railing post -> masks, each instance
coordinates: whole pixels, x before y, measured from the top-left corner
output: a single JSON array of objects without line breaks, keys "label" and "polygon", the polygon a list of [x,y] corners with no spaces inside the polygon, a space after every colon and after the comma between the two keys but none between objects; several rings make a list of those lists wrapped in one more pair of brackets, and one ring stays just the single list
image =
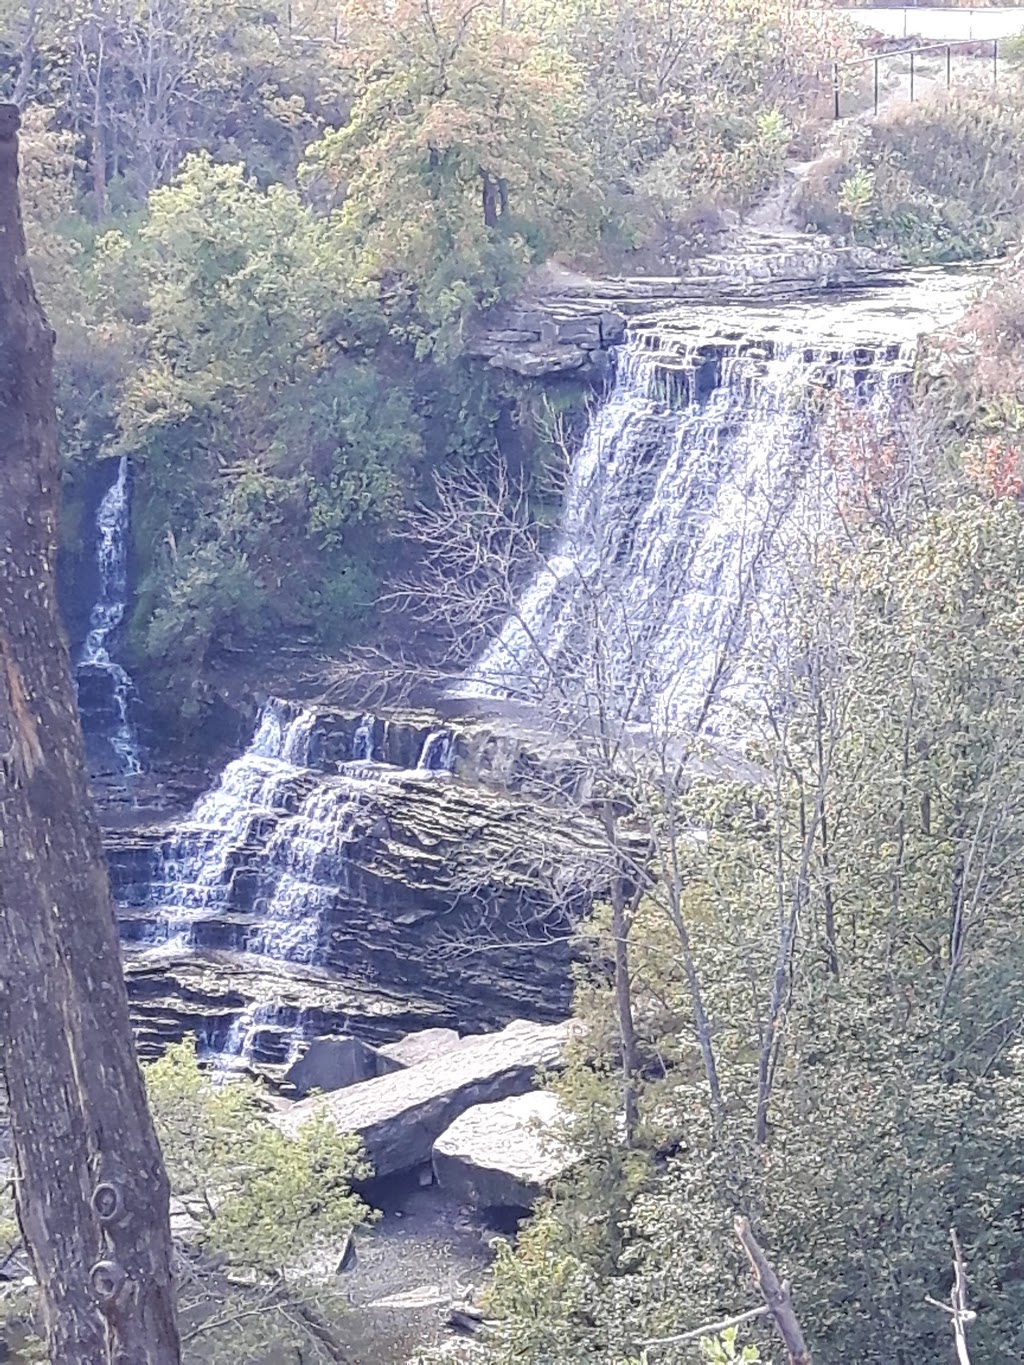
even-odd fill
[{"label": "railing post", "polygon": [[946,49],[946,81],[947,89],[951,88],[951,45],[947,44]]},{"label": "railing post", "polygon": [[911,103],[914,102],[915,92],[915,54],[913,48],[910,53],[910,78],[909,99]]},{"label": "railing post", "polygon": [[837,61],[832,61],[832,76],[834,119],[839,121],[840,115],[840,96],[839,65]]},{"label": "railing post", "polygon": [[873,89],[874,113],[877,117],[879,105],[879,57],[875,56],[873,64],[874,69],[873,76]]},{"label": "railing post", "polygon": [[993,83],[997,85],[998,79],[998,39],[993,39]]}]

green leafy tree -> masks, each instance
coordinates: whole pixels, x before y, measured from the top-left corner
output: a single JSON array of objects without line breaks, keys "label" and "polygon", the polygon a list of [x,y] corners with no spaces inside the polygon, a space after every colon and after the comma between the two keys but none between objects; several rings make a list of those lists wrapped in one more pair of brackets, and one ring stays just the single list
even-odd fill
[{"label": "green leafy tree", "polygon": [[116,397],[118,433],[112,449],[130,454],[136,471],[136,519],[143,569],[137,629],[145,656],[165,660],[177,695],[198,704],[200,680],[215,648],[252,641],[283,628],[300,637],[340,641],[373,600],[379,529],[390,517],[422,447],[418,420],[403,392],[358,356],[380,332],[372,288],[361,284],[338,245],[333,223],[308,209],[296,193],[277,185],[265,191],[238,166],[222,166],[201,155],[186,162],[175,181],[151,195],[148,217],[133,233],[108,233],[98,241],[92,279],[105,316],[100,324],[118,333],[133,356]]},{"label": "green leafy tree", "polygon": [[145,1071],[151,1107],[180,1212],[182,1269],[180,1307],[185,1348],[198,1363],[254,1357],[259,1351],[291,1345],[315,1354],[336,1340],[340,1297],[330,1289],[333,1268],[349,1233],[367,1221],[371,1212],[351,1193],[351,1181],[369,1174],[356,1139],[339,1135],[329,1123],[306,1124],[296,1139],[287,1138],[269,1122],[261,1092],[245,1080],[219,1083],[199,1067],[193,1042],[175,1045]]},{"label": "green leafy tree", "polygon": [[[1024,1063],[1019,1044],[1024,956],[1015,892],[1024,857],[1021,633],[1024,628],[1024,520],[1016,498],[972,499],[957,482],[955,511],[934,469],[922,500],[918,481],[874,447],[870,469],[856,468],[857,445],[834,449],[843,528],[788,545],[763,628],[750,634],[748,667],[766,682],[762,704],[745,715],[764,777],[754,784],[699,780],[674,799],[674,820],[693,837],[676,842],[678,909],[700,977],[722,1103],[714,1104],[694,1027],[694,1000],[672,922],[653,895],[641,904],[631,932],[634,1013],[642,1072],[639,1142],[665,1158],[631,1189],[621,1177],[602,1189],[590,1172],[608,1169],[611,1135],[580,1096],[604,1085],[617,1006],[602,972],[579,995],[590,1044],[561,1083],[584,1164],[497,1269],[493,1300],[507,1327],[496,1359],[629,1358],[649,1338],[668,1338],[751,1306],[749,1271],[731,1233],[735,1213],[748,1213],[776,1252],[818,1360],[938,1358],[948,1350],[948,1325],[924,1300],[943,1286],[951,1225],[968,1247],[976,1350],[994,1355],[1021,1350],[1017,1210],[1024,1195],[1024,1170],[1017,1158],[1024,1112]],[[693,1344],[659,1348],[659,1359],[690,1361]],[[573,1292],[545,1298],[543,1285],[555,1273]],[[614,1242],[579,1230],[616,1227]],[[761,1327],[750,1329],[751,1346],[768,1347]]]},{"label": "green leafy tree", "polygon": [[579,71],[565,55],[541,45],[528,33],[501,25],[499,6],[491,0],[434,0],[426,5],[405,0],[396,7],[373,0],[353,0],[344,10],[346,44],[355,90],[350,120],[308,150],[308,179],[330,185],[342,200],[340,226],[358,243],[366,271],[387,284],[385,295],[393,325],[416,341],[419,349],[457,349],[461,326],[473,310],[495,302],[515,285],[526,266],[558,246],[579,241],[595,223],[587,145],[580,126],[582,87]]}]

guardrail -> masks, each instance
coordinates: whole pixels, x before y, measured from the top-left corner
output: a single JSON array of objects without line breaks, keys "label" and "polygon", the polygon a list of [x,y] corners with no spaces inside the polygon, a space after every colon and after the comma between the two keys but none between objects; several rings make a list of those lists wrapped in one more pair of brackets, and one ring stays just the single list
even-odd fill
[{"label": "guardrail", "polygon": [[892,38],[907,38],[913,36],[932,42],[977,41],[1010,38],[1024,33],[1024,7],[1014,6],[964,7],[957,5],[938,6],[927,4],[919,6],[875,6],[850,8],[842,5],[839,10],[847,20],[861,28]]},{"label": "guardrail", "polygon": [[[952,83],[952,55],[954,49],[970,49],[968,55],[975,55],[981,44],[976,40],[964,40],[957,42],[937,43],[900,52],[883,53],[842,63],[834,60],[831,65],[834,121],[841,119],[841,73],[849,69],[873,67],[873,112],[877,115],[879,107],[880,84],[879,79],[879,64],[884,61],[900,60],[909,57],[909,101],[914,103],[915,91],[916,59],[926,54],[941,51],[945,53],[945,84],[948,89]],[[991,62],[993,84],[998,82],[999,40],[994,38],[991,42],[992,54]]]}]

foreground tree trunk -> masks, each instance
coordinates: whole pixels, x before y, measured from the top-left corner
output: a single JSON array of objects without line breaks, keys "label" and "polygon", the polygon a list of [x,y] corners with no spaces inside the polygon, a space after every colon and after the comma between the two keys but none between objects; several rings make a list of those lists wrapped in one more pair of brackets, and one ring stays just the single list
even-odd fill
[{"label": "foreground tree trunk", "polygon": [[52,335],[35,297],[27,267],[17,194],[17,109],[0,104],[0,529],[0,1056],[8,1097],[16,1165],[19,1219],[38,1282],[50,1360],[57,1365],[170,1365],[180,1360],[173,1304],[167,1180],[148,1112],[132,1039],[116,929],[99,834],[85,780],[83,746],[56,599],[54,578],[58,473],[52,373]]}]

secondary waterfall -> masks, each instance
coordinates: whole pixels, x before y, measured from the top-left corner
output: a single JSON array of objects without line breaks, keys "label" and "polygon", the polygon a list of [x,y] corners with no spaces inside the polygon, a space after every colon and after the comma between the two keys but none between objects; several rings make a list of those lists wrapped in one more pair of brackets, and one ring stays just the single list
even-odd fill
[{"label": "secondary waterfall", "polygon": [[200,940],[203,918],[231,913],[236,894],[243,891],[259,912],[240,924],[239,950],[285,962],[311,964],[317,962],[322,913],[347,884],[346,847],[373,821],[371,797],[378,784],[404,779],[429,781],[448,771],[452,758],[452,736],[446,729],[433,730],[425,737],[417,768],[405,769],[372,760],[374,717],[365,717],[353,736],[350,756],[330,778],[315,770],[315,710],[291,707],[272,698],[262,709],[253,739],[244,753],[226,766],[216,786],[199,799],[187,818],[177,824],[166,838],[148,894],[153,926],[148,946],[165,950],[192,947]]},{"label": "secondary waterfall", "polygon": [[539,701],[556,693],[571,707],[573,695],[592,700],[599,693],[623,721],[642,721],[658,713],[685,721],[698,712],[713,682],[720,680],[722,651],[734,651],[751,587],[768,572],[772,554],[787,528],[816,455],[815,431],[829,394],[889,427],[912,369],[912,346],[809,346],[797,340],[707,342],[656,327],[633,333],[618,356],[614,386],[594,417],[569,472],[561,520],[554,546],[525,588],[500,633],[457,690],[463,694]]},{"label": "secondary waterfall", "polygon": [[99,582],[97,597],[90,615],[88,633],[76,665],[76,680],[82,712],[92,718],[109,742],[119,774],[125,776],[141,772],[138,741],[130,716],[130,705],[134,689],[130,675],[111,653],[112,638],[122,623],[127,603],[127,568],[130,521],[129,470],[127,457],[121,456],[114,480],[99,503],[96,519],[96,558]]}]

